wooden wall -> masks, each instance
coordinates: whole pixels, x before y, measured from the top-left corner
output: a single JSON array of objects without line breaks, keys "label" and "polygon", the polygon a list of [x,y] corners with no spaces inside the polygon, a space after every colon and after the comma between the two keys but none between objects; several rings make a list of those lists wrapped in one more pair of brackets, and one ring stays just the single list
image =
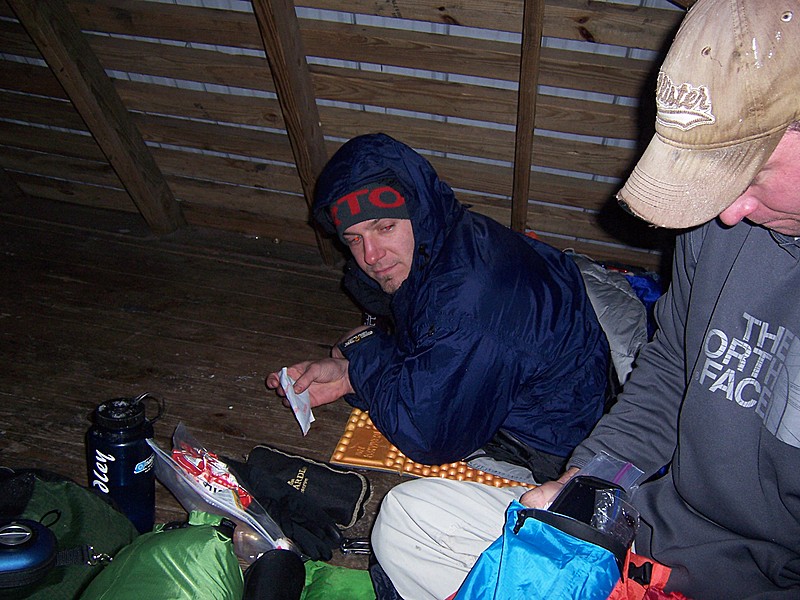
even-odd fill
[{"label": "wooden wall", "polygon": [[[641,150],[637,144],[652,132],[648,110],[658,52],[668,43],[684,12],[586,0],[546,0],[541,20],[523,14],[524,0],[298,0],[301,39],[294,42],[305,52],[324,145],[322,156],[329,156],[344,140],[362,133],[383,131],[424,152],[465,203],[505,224],[511,224],[518,95],[538,79],[539,93],[530,95],[529,114],[535,116],[528,198],[521,198],[524,225],[555,246],[574,248],[595,257],[656,269],[666,237],[620,212],[611,199]],[[164,177],[162,207],[178,227],[184,218],[190,223],[313,244],[318,242],[310,225],[304,193],[273,81],[257,19],[246,2],[224,9],[135,0],[67,0],[65,6],[54,0],[14,0],[9,2],[65,10],[81,31],[81,40],[109,75],[134,127],[117,145],[140,133],[152,158],[154,178]],[[18,192],[67,202],[132,211],[143,209],[129,183],[151,163],[126,173],[90,135],[86,123],[42,56],[17,14],[5,1],[0,2],[0,155],[5,198]],[[539,59],[520,85],[520,47]],[[540,49],[536,39],[519,37],[524,18],[550,42]],[[347,23],[327,19],[325,10],[358,14]],[[580,49],[561,49],[553,40],[579,41]],[[303,74],[304,60],[290,67],[289,76]],[[618,47],[620,53],[593,53],[602,46]],[[256,5],[281,4],[264,0]]]}]

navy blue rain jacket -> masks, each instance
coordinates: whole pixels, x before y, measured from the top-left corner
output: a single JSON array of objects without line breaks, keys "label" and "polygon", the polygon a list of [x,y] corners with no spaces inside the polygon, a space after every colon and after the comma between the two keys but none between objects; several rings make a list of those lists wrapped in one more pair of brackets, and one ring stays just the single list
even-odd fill
[{"label": "navy blue rain jacket", "polygon": [[[334,228],[327,208],[340,197],[369,183],[392,181],[405,195],[414,234],[416,255],[407,280],[388,299],[396,330],[392,333],[380,331],[345,349],[354,393],[345,398],[353,406],[368,412],[376,427],[411,460],[426,464],[441,464],[460,460],[489,441],[501,426],[532,448],[565,457],[586,437],[602,413],[607,379],[608,344],[588,299],[579,271],[572,259],[552,247],[512,231],[488,217],[467,211],[426,160],[407,146],[381,133],[353,138],[335,153],[317,182],[314,217],[332,234]],[[372,297],[383,293],[378,285],[356,267]]]}]

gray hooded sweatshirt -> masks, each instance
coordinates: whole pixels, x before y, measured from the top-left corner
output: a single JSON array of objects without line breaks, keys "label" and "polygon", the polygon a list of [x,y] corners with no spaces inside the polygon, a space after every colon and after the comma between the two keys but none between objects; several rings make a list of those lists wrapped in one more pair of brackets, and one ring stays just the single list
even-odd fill
[{"label": "gray hooded sweatshirt", "polygon": [[678,237],[671,287],[656,307],[659,329],[652,343],[645,346],[617,404],[574,453],[569,464],[581,467],[601,450],[634,463],[649,477],[669,463],[669,473],[640,487],[633,499],[643,518],[635,550],[673,568],[668,587],[695,599],[800,598],[800,298],[800,249],[798,241],[743,222],[730,229],[715,221]]}]

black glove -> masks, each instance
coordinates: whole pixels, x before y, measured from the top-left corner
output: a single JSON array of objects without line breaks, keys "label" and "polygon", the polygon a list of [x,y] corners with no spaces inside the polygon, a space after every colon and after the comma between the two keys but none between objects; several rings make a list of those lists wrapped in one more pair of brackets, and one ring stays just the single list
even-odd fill
[{"label": "black glove", "polygon": [[279,477],[262,471],[254,472],[250,464],[225,458],[224,460],[239,482],[262,506],[282,530],[284,534],[297,544],[301,551],[311,559],[329,561],[332,557],[332,550],[339,547],[343,538],[333,519],[300,492]]},{"label": "black glove", "polygon": [[317,507],[323,510],[339,527],[346,529],[353,526],[363,514],[371,492],[369,482],[362,474],[300,456],[294,455],[266,445],[259,445],[252,449],[247,459],[251,479],[255,480],[264,475],[273,475],[292,486]]}]

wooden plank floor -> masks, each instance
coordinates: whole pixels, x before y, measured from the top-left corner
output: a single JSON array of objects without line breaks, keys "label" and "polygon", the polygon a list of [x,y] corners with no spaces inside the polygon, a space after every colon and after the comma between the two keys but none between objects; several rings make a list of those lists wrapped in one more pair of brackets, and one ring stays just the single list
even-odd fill
[{"label": "wooden plank floor", "polygon": [[[0,358],[0,466],[46,468],[86,484],[84,437],[92,407],[107,399],[150,392],[164,399],[167,413],[155,425],[156,440],[162,448],[170,449],[173,430],[180,421],[210,450],[239,458],[261,442],[319,460],[329,460],[351,411],[343,400],[315,410],[316,421],[305,438],[290,411],[263,385],[267,373],[297,361],[324,356],[335,339],[359,322],[360,314],[339,288],[340,269],[323,267],[315,249],[210,230],[190,228],[165,237],[152,236],[138,215],[72,206],[41,200],[0,203]],[[367,536],[382,495],[403,478],[393,474],[366,472],[374,490],[365,517],[346,534],[352,537]],[[157,484],[157,522],[181,518],[185,513],[167,490]],[[336,554],[333,563],[363,569],[366,559]]]}]

